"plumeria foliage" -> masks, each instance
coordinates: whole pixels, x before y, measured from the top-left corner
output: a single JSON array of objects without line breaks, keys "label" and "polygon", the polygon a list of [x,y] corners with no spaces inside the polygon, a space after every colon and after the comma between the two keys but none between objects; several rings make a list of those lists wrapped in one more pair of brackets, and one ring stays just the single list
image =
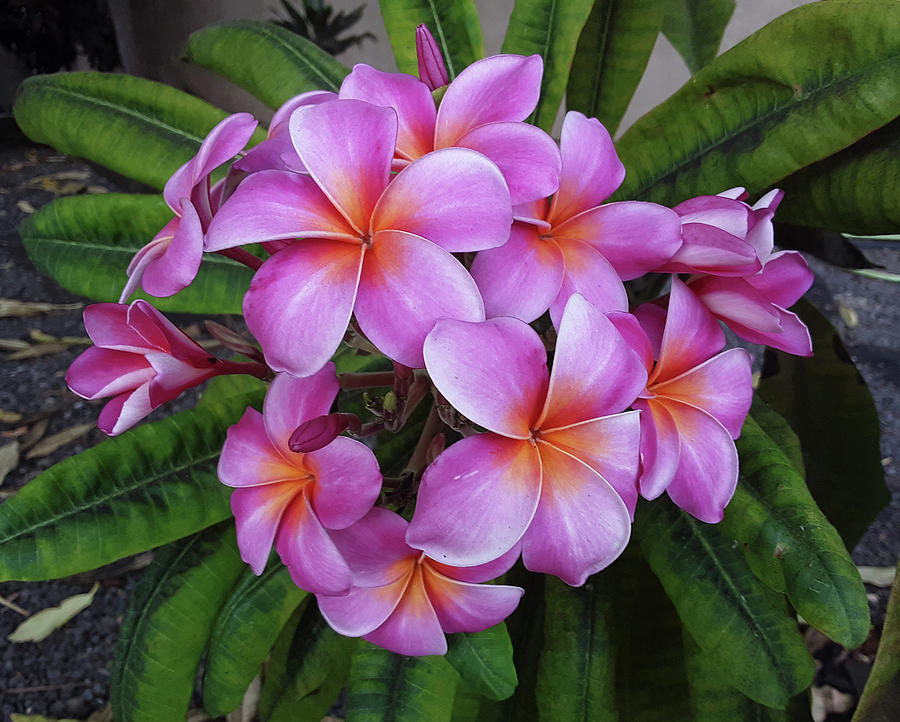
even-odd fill
[{"label": "plumeria foliage", "polygon": [[[97,423],[114,440],[50,470],[0,509],[0,574],[31,579],[54,575],[53,545],[63,545],[66,573],[115,560],[115,543],[81,547],[86,524],[129,537],[128,553],[152,522],[155,542],[170,541],[136,591],[112,677],[116,719],[182,719],[198,663],[212,670],[203,695],[212,714],[227,713],[258,674],[261,692],[245,697],[263,720],[322,718],[346,682],[346,719],[636,719],[640,707],[666,719],[756,719],[785,709],[810,684],[813,667],[789,604],[844,644],[861,644],[869,628],[865,593],[848,553],[805,486],[803,460],[791,422],[754,398],[753,370],[763,345],[812,365],[825,364],[801,315],[790,310],[813,282],[802,255],[773,245],[783,178],[840,153],[900,112],[885,83],[870,88],[869,113],[854,120],[827,95],[768,119],[753,154],[709,124],[718,90],[665,131],[676,151],[691,138],[690,162],[644,157],[632,182],[633,141],[657,122],[649,115],[619,145],[587,106],[564,113],[558,140],[534,124],[571,84],[582,107],[594,77],[631,93],[639,80],[633,69],[618,77],[630,44],[647,49],[659,30],[585,1],[555,24],[555,2],[518,2],[502,54],[484,57],[472,0],[440,3],[381,1],[401,67],[417,61],[417,75],[341,64],[285,31],[245,22],[204,29],[192,41],[193,56],[278,107],[265,134],[250,114],[211,115],[202,135],[169,133],[180,116],[165,104],[196,107],[171,88],[153,99],[132,97],[143,85],[99,83],[83,93],[84,124],[67,118],[66,132],[33,109],[66,109],[59,79],[30,79],[15,110],[30,134],[143,177],[143,159],[165,165],[168,220],[121,271],[119,295],[87,307],[84,322],[93,345],[70,366],[66,382],[85,399],[110,398]],[[166,307],[191,313],[176,300],[204,265],[223,256],[250,269],[249,289],[230,289],[246,323],[207,324],[223,352],[212,355],[134,292],[167,298]],[[699,72],[732,76],[721,93],[752,123],[757,87],[793,87],[786,102],[803,103],[804,91],[789,78],[827,60],[817,48],[799,46],[787,54],[778,81],[750,73],[760,43],[751,38]],[[838,1],[798,9],[759,32],[789,43],[798,24],[870,49],[870,15],[897,30],[898,7],[878,0]],[[153,147],[118,150],[97,119],[139,107]],[[217,375],[192,415],[124,433],[154,409]],[[816,128],[839,125],[841,132],[794,138],[801,166],[773,162],[767,133],[781,144],[802,110]],[[703,34],[702,5],[674,3],[662,28],[688,47]],[[69,262],[90,278],[90,236],[121,232],[112,213],[70,238]],[[872,403],[862,398],[847,414],[821,423],[864,427]],[[111,521],[106,505],[137,490],[142,504]],[[608,52],[597,55],[580,31],[593,32],[607,17]],[[151,662],[155,645],[181,658],[162,675]],[[569,64],[577,46],[600,65]],[[868,74],[880,49],[865,50],[858,61]],[[877,454],[877,436],[859,443],[859,454]],[[168,688],[179,689],[178,711],[165,701]],[[860,183],[879,182],[861,160]],[[656,189],[640,198],[622,195],[633,187]],[[803,453],[815,454],[815,439],[803,436]],[[204,607],[191,629],[191,604]],[[401,41],[396,28],[420,26]]]}]

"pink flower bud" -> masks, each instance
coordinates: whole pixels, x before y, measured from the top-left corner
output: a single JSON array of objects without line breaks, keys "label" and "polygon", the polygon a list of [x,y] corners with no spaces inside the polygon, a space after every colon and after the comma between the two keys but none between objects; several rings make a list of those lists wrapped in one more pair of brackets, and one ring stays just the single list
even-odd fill
[{"label": "pink flower bud", "polygon": [[360,421],[354,414],[342,413],[334,413],[319,416],[304,422],[295,429],[290,438],[288,445],[291,451],[301,453],[309,453],[320,449],[328,445],[339,435],[346,430],[357,431],[361,429]]},{"label": "pink flower bud", "polygon": [[449,84],[449,78],[441,52],[434,37],[425,24],[420,24],[416,29],[416,47],[418,63],[419,77],[432,91]]}]

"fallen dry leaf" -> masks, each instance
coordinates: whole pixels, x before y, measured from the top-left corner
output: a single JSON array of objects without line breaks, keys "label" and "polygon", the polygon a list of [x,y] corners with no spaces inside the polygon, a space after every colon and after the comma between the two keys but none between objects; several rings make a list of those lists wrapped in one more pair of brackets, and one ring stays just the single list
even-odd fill
[{"label": "fallen dry leaf", "polygon": [[32,340],[39,343],[48,343],[57,341],[56,337],[51,335],[44,332],[40,329],[34,329],[30,330],[29,335]]},{"label": "fallen dry leaf", "polygon": [[0,447],[0,484],[1,486],[7,474],[18,465],[20,453],[20,445],[18,441],[12,441]]},{"label": "fallen dry leaf", "polygon": [[18,317],[29,316],[58,311],[78,310],[84,306],[80,303],[56,304],[40,302],[29,302],[5,298],[0,298],[0,317]]},{"label": "fallen dry leaf", "polygon": [[11,713],[10,716],[11,722],[80,722],[72,718],[53,718],[37,715]]},{"label": "fallen dry leaf", "polygon": [[0,350],[7,351],[17,351],[29,348],[30,344],[24,340],[18,339],[0,339]]},{"label": "fallen dry leaf", "polygon": [[859,566],[858,569],[863,582],[872,586],[885,587],[891,587],[894,582],[896,574],[896,567]]},{"label": "fallen dry leaf", "polygon": [[30,459],[48,455],[60,448],[82,437],[92,430],[95,426],[95,422],[90,422],[73,426],[43,439],[32,447],[27,453],[25,458]]},{"label": "fallen dry leaf", "polygon": [[7,638],[10,642],[39,642],[48,637],[52,632],[66,624],[71,619],[90,605],[99,587],[99,583],[95,583],[89,592],[72,596],[64,600],[57,606],[42,610],[32,615],[20,624]]},{"label": "fallen dry leaf", "polygon": [[0,423],[8,423],[6,424],[16,423],[22,420],[23,417],[21,413],[0,409]]},{"label": "fallen dry leaf", "polygon": [[28,348],[9,354],[5,360],[14,361],[36,358],[61,352],[66,350],[71,347],[66,343],[56,342],[50,343],[44,342],[33,345]]},{"label": "fallen dry leaf", "polygon": [[845,324],[849,328],[856,328],[859,324],[859,318],[856,310],[839,302],[838,305],[838,310],[841,317]]},{"label": "fallen dry leaf", "polygon": [[104,186],[98,185],[88,185],[85,190],[89,194],[102,194],[109,193],[109,189]]},{"label": "fallen dry leaf", "polygon": [[27,214],[33,214],[36,209],[28,201],[24,200],[17,201],[17,206],[20,211]]},{"label": "fallen dry leaf", "polygon": [[37,420],[28,430],[26,434],[22,436],[20,451],[24,451],[32,447],[39,442],[46,432],[49,422],[49,418],[45,417]]}]

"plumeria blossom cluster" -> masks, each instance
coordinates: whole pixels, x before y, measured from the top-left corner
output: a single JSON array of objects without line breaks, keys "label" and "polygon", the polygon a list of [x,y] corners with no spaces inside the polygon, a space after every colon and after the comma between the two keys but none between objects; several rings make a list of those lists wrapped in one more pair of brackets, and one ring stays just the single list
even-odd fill
[{"label": "plumeria blossom cluster", "polygon": [[[75,361],[66,377],[72,390],[88,398],[112,397],[99,418],[102,430],[118,435],[165,401],[217,374],[249,373],[270,381],[262,412],[250,408],[228,432],[219,463],[219,478],[230,487],[241,555],[260,574],[274,549],[298,586],[316,594],[323,615],[336,630],[409,655],[443,654],[447,633],[481,631],[514,611],[524,590],[490,582],[517,563],[577,586],[615,560],[627,545],[638,502],[665,494],[702,522],[719,522],[738,482],[735,444],[752,399],[749,353],[727,346],[721,321],[740,337],[796,354],[811,355],[810,333],[790,308],[813,280],[800,254],[773,250],[772,217],[783,194],[773,190],[751,207],[741,187],[687,200],[673,208],[637,201],[606,202],[626,176],[609,134],[600,122],[575,111],[566,114],[559,143],[526,121],[538,102],[542,72],[540,56],[499,55],[479,60],[450,81],[436,45],[425,27],[418,30],[419,78],[357,64],[337,93],[318,91],[292,98],[276,114],[264,142],[246,149],[257,122],[245,113],[228,117],[212,130],[194,159],[177,171],[164,190],[174,218],[134,257],[120,303],[91,305],[84,318],[94,345]],[[126,302],[138,286],[154,295],[172,295],[193,281],[205,252],[226,254],[255,270],[242,310],[255,343],[219,328],[218,339],[250,360],[236,363],[211,356],[145,301]],[[375,455],[376,437],[402,429],[420,404],[431,407],[403,475],[384,479]],[[339,374],[331,359],[343,343],[389,358],[394,370]],[[370,419],[333,411],[342,389],[388,389],[382,398],[369,396]],[[667,294],[631,306],[624,282],[655,273]],[[223,179],[211,185],[211,172],[230,161]],[[265,260],[242,246],[261,243]]]}]

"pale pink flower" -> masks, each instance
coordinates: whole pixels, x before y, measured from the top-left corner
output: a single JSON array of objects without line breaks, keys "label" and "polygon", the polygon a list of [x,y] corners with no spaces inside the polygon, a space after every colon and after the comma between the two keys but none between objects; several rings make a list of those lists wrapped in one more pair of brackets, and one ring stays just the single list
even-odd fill
[{"label": "pale pink flower", "polygon": [[630,201],[602,204],[624,180],[625,172],[608,133],[599,121],[574,111],[567,113],[561,136],[562,170],[558,191],[552,200],[543,199],[513,208],[516,220],[508,244],[479,253],[470,269],[483,295],[487,317],[513,316],[529,323],[548,310],[556,325],[570,295],[579,293],[604,312],[628,310],[627,296],[622,281],[637,278],[668,260],[681,244],[679,217],[673,210],[653,203]]},{"label": "pale pink flower", "polygon": [[345,594],[351,587],[351,571],[329,536],[329,530],[345,528],[361,519],[372,507],[380,492],[382,479],[376,458],[364,444],[346,437],[338,437],[322,448],[306,454],[289,450],[289,439],[294,430],[305,421],[327,413],[337,394],[339,386],[333,364],[327,363],[318,373],[302,379],[280,373],[269,387],[262,414],[249,407],[238,423],[229,429],[218,466],[218,474],[222,483],[236,488],[231,497],[241,555],[257,575],[263,571],[273,544],[297,585],[313,593]]},{"label": "pale pink flower", "polygon": [[132,427],[154,409],[179,395],[185,390],[219,374],[246,373],[259,374],[258,364],[235,363],[216,358],[182,332],[145,300],[136,300],[130,305],[104,303],[89,305],[84,312],[84,326],[94,345],[77,357],[67,371],[66,381],[73,392],[87,399],[115,397],[105,405],[98,420],[98,428],[113,437]]},{"label": "pale pink flower", "polygon": [[518,554],[517,548],[486,564],[461,568],[439,563],[404,542],[408,522],[386,509],[374,508],[364,519],[344,530],[331,532],[331,537],[349,564],[354,576],[354,586],[348,595],[340,597],[317,595],[320,610],[327,621],[336,631],[347,636],[360,637],[398,654],[419,656],[447,653],[445,633],[478,632],[500,623],[516,608],[524,590],[513,586],[478,584],[503,574],[514,564]]},{"label": "pale pink flower", "polygon": [[528,325],[514,318],[499,318],[480,323],[440,320],[425,342],[426,367],[440,393],[464,416],[489,431],[455,442],[430,465],[423,476],[416,508],[407,536],[407,542],[440,562],[457,565],[482,564],[505,553],[521,540],[524,565],[531,570],[554,574],[572,586],[583,584],[587,576],[605,567],[621,553],[629,539],[631,515],[636,504],[640,425],[637,412],[622,413],[646,385],[646,373],[639,359],[604,315],[577,294],[571,298],[561,319],[552,374],[548,374],[544,344]]},{"label": "pale pink flower", "polygon": [[507,240],[512,215],[507,187],[497,167],[481,154],[462,148],[443,149],[420,158],[391,179],[390,167],[397,130],[395,111],[351,99],[300,107],[291,115],[290,130],[296,150],[310,175],[279,171],[261,171],[248,177],[223,206],[208,229],[208,249],[219,250],[247,243],[297,238],[276,253],[259,268],[243,301],[248,326],[261,344],[270,367],[301,376],[312,374],[328,360],[343,337],[353,312],[363,333],[387,356],[409,367],[422,367],[422,342],[438,317],[483,320],[483,304],[473,279],[451,253],[498,246]]}]

